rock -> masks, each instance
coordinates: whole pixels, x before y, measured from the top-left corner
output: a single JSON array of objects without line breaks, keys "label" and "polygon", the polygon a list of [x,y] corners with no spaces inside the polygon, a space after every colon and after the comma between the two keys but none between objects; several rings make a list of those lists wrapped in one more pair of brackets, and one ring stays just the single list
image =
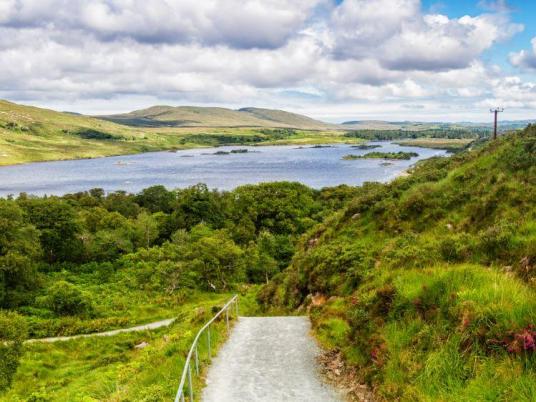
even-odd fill
[{"label": "rock", "polygon": [[308,241],[308,247],[311,248],[315,246],[316,246],[316,243],[317,245],[319,239],[317,238],[313,238]]},{"label": "rock", "polygon": [[316,293],[312,298],[312,305],[315,306],[321,306],[325,304],[327,300],[326,296],[322,294],[318,293]]},{"label": "rock", "polygon": [[360,213],[357,213],[353,215],[351,219],[354,220],[358,219],[361,215]]},{"label": "rock", "polygon": [[139,344],[134,346],[135,349],[143,349],[148,346],[149,346],[149,343],[148,343],[144,341]]}]

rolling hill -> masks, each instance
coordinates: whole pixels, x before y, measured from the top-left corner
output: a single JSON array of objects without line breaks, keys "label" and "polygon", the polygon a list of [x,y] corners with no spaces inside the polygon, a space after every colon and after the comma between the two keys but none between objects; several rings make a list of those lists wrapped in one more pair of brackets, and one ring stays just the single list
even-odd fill
[{"label": "rolling hill", "polygon": [[130,126],[147,127],[258,127],[281,128],[290,128],[312,130],[322,130],[338,128],[338,126],[326,123],[301,115],[284,111],[258,108],[243,108],[238,110],[216,107],[174,106],[155,106],[147,109],[139,110],[128,113],[96,117],[109,121]]},{"label": "rolling hill", "polygon": [[344,137],[344,131],[331,128],[331,126],[306,117],[282,111],[252,108],[240,111],[222,108],[174,107],[159,106],[114,117],[98,118],[67,112],[61,112],[0,100],[0,166],[21,163],[55,160],[91,158],[151,151],[181,149],[203,146],[258,144],[298,144],[355,141]]},{"label": "rolling hill", "polygon": [[137,152],[143,149],[142,145],[150,145],[150,141],[142,131],[85,116],[16,104],[8,101],[0,100],[0,165],[37,161],[64,159],[84,158]]}]

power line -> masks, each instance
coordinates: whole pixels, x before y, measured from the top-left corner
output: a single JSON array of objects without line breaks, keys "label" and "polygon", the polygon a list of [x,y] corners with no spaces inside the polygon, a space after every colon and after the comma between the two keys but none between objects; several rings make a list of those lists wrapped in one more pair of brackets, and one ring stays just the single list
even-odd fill
[{"label": "power line", "polygon": [[495,140],[497,137],[498,117],[498,113],[504,112],[504,108],[493,108],[495,109],[490,109],[490,113],[494,113],[494,128],[493,139]]}]

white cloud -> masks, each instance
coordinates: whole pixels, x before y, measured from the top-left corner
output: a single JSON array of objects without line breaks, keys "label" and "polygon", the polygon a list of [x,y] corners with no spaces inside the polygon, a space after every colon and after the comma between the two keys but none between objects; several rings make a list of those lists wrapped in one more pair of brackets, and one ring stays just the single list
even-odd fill
[{"label": "white cloud", "polygon": [[487,14],[475,17],[466,16],[456,19],[450,19],[446,16],[438,14],[423,14],[418,0],[380,0],[372,2],[365,0],[346,0],[334,13],[331,21],[335,53],[342,57],[353,58],[376,57],[385,68],[397,70],[422,70],[439,71],[466,67],[497,41],[507,39],[523,29],[522,25],[512,23],[505,14]]},{"label": "white cloud", "polygon": [[19,28],[39,26],[81,30],[106,40],[114,40],[118,38],[129,38],[136,41],[148,43],[165,43],[196,42],[206,44],[225,44],[232,47],[245,48],[275,48],[283,45],[292,34],[301,28],[322,0],[294,0],[290,2],[283,0],[148,0],[2,0],[0,22]]},{"label": "white cloud", "polygon": [[536,37],[531,40],[532,49],[528,50],[522,50],[516,53],[515,52],[510,54],[510,62],[515,66],[530,69],[536,69]]},{"label": "white cloud", "polygon": [[[245,106],[252,105],[283,108],[325,116],[342,116],[350,105],[359,105],[359,110],[385,114],[384,118],[411,113],[435,118],[434,112],[448,108],[451,118],[481,107],[486,102],[500,101],[510,94],[518,107],[532,107],[533,87],[525,83],[502,82],[503,73],[494,66],[487,65],[480,59],[483,52],[522,29],[503,11],[458,18],[424,13],[419,0],[346,0],[338,7],[330,0],[165,0],[0,0],[0,97],[84,112],[124,111],[157,103]],[[528,67],[536,58],[536,49],[511,55],[512,64]]]}]

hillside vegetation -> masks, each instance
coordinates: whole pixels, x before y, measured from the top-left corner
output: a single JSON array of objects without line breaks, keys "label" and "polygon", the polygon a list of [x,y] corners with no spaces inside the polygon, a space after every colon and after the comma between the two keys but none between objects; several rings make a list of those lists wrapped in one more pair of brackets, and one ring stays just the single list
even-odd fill
[{"label": "hillside vegetation", "polygon": [[425,401],[536,401],[536,202],[536,126],[530,126],[521,133],[508,135],[448,158],[436,158],[417,164],[410,177],[398,179],[388,184],[366,184],[358,190],[359,194],[343,208],[309,231],[301,240],[289,268],[262,289],[259,297],[268,309],[274,306],[310,312],[316,334],[324,345],[341,353],[363,382],[368,383],[380,400]]},{"label": "hillside vegetation", "polygon": [[16,104],[0,100],[0,165],[49,160],[89,158],[112,155],[133,153],[170,148],[179,145],[180,138],[175,138],[171,136],[145,132],[140,130],[89,117]]},{"label": "hillside vegetation", "polygon": [[[135,120],[134,126],[129,126],[130,121],[119,119],[120,124],[100,119],[69,113],[63,113],[50,110],[16,104],[0,100],[0,166],[21,163],[54,160],[89,158],[162,150],[186,149],[196,147],[228,145],[307,144],[343,142],[361,142],[359,138],[348,139],[342,131],[328,129],[329,125],[316,125],[318,122],[303,116],[289,114],[285,112],[260,109],[252,109],[252,113],[232,111],[220,108],[209,108],[204,117],[214,115],[214,121],[209,119],[202,122],[207,127],[176,127],[168,121],[151,123],[148,117],[139,117],[135,111],[129,118]],[[219,111],[228,111],[230,115],[225,122],[229,127],[209,127],[223,115]],[[253,114],[260,113],[269,116],[273,113],[273,120],[258,120]],[[148,109],[153,115],[159,115],[161,107]],[[288,124],[280,124],[276,121],[283,114]],[[277,128],[278,126],[297,127],[299,128]],[[173,116],[163,117],[173,119]],[[181,109],[195,109],[186,107]]]}]

